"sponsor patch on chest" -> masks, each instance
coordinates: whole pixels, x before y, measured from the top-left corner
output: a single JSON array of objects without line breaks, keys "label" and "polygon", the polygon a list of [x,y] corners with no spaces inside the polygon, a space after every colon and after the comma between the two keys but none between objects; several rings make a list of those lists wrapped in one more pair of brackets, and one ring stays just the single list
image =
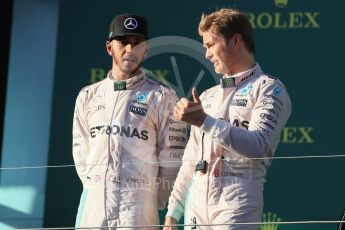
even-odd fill
[{"label": "sponsor patch on chest", "polygon": [[146,116],[147,112],[147,109],[146,109],[139,107],[131,105],[129,108],[129,111],[135,114],[143,116]]},{"label": "sponsor patch on chest", "polygon": [[235,106],[246,107],[247,105],[248,100],[246,99],[235,99],[231,101],[231,105]]}]

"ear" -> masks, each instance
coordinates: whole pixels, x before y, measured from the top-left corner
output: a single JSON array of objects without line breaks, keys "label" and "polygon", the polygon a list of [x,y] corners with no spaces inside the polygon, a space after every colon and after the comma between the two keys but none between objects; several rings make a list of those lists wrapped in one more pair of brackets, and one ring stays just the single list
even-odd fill
[{"label": "ear", "polygon": [[145,41],[145,55],[147,55],[149,51],[149,47],[150,49],[148,41]]},{"label": "ear", "polygon": [[106,41],[106,48],[107,52],[111,57],[113,54],[112,42],[110,41]]},{"label": "ear", "polygon": [[242,38],[241,34],[235,34],[233,37],[235,46],[238,46],[242,40]]},{"label": "ear", "polygon": [[144,56],[145,58],[148,54],[149,50],[149,46],[147,42],[146,41],[145,48]]}]

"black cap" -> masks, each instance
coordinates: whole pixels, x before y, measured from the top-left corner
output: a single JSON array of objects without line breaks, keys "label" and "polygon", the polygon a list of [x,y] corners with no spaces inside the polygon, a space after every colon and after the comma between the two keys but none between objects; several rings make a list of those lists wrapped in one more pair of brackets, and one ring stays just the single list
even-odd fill
[{"label": "black cap", "polygon": [[148,37],[147,33],[148,29],[147,22],[145,18],[137,15],[131,14],[122,14],[114,17],[110,25],[109,41],[110,41],[117,37],[129,35],[135,35],[142,36],[146,39],[148,39]]}]

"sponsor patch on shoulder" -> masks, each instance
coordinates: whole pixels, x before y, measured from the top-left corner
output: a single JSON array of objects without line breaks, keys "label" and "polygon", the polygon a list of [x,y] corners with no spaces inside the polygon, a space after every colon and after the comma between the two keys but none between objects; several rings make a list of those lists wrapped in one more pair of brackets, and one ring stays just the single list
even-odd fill
[{"label": "sponsor patch on shoulder", "polygon": [[275,96],[280,96],[281,92],[281,88],[278,86],[274,88],[273,92]]}]

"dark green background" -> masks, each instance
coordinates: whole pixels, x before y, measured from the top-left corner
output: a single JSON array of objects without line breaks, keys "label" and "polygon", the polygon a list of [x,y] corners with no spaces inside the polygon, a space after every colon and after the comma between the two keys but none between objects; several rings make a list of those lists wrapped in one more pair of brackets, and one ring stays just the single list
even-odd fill
[{"label": "dark green background", "polygon": [[[342,16],[345,3],[333,0],[329,1],[315,0],[311,1],[289,0],[287,6],[280,8],[276,6],[274,0],[198,1],[112,1],[101,0],[97,1],[61,0],[59,8],[59,19],[57,53],[55,77],[49,165],[73,164],[71,149],[71,135],[74,104],[77,94],[82,87],[90,83],[91,69],[100,68],[107,72],[111,67],[111,60],[106,53],[105,46],[110,21],[114,15],[129,12],[139,14],[146,17],[149,23],[149,33],[152,38],[163,36],[179,36],[202,42],[196,30],[202,13],[209,13],[217,9],[234,6],[244,11],[258,15],[264,13],[274,14],[280,12],[282,21],[287,21],[290,12],[319,12],[316,18],[319,28],[256,28],[254,32],[256,45],[256,58],[264,71],[282,80],[288,89],[293,105],[293,110],[287,127],[312,127],[311,136],[314,143],[281,143],[275,156],[298,156],[309,155],[314,156],[344,154],[343,130],[345,125],[341,120],[343,116],[344,83],[343,58],[345,35]],[[283,221],[326,220],[338,220],[345,205],[344,158],[317,158],[313,159],[276,159],[269,170],[265,187],[265,213],[270,212],[276,214]],[[73,167],[49,169],[47,183],[45,227],[73,226],[82,186]],[[169,57],[175,57],[185,90],[189,89],[201,69],[205,70],[205,76],[197,87],[200,92],[214,84],[212,73],[196,59],[205,57],[194,57],[171,51],[148,58],[144,63],[145,68],[152,70],[165,70],[170,71],[166,79],[175,85],[175,77]],[[300,225],[280,225],[277,229],[336,229],[336,224]],[[297,140],[302,136],[297,131]]]}]

